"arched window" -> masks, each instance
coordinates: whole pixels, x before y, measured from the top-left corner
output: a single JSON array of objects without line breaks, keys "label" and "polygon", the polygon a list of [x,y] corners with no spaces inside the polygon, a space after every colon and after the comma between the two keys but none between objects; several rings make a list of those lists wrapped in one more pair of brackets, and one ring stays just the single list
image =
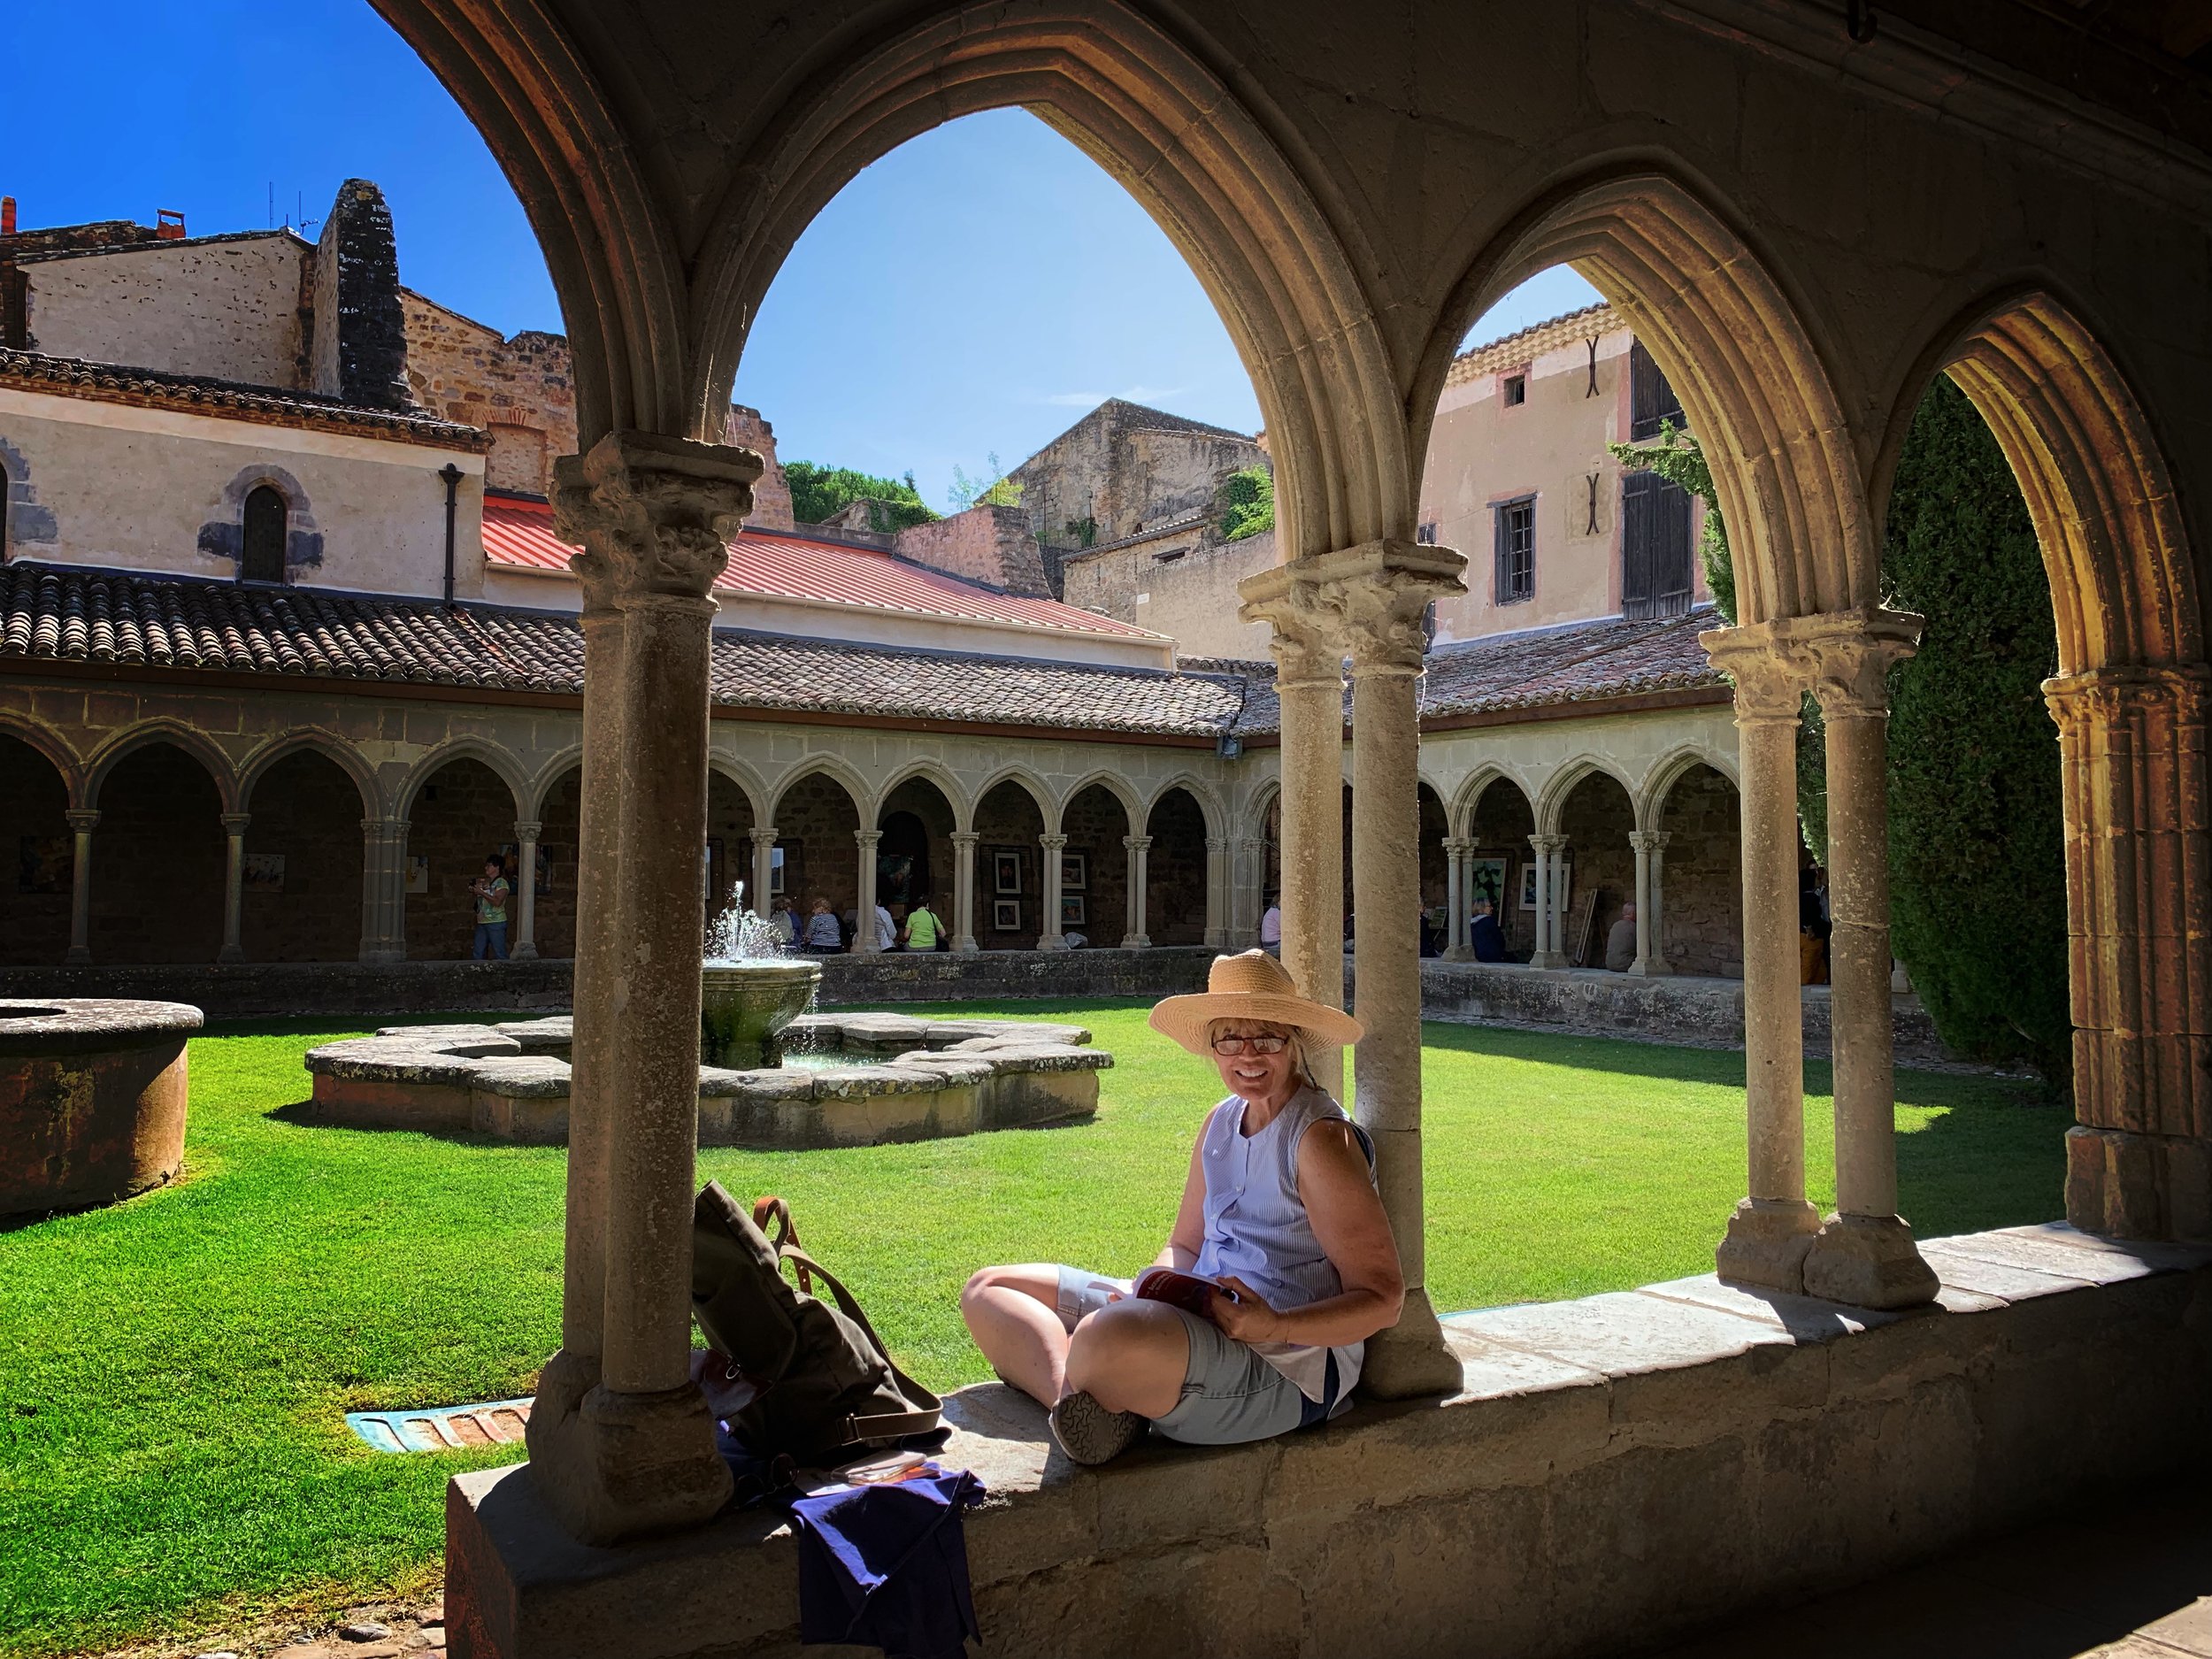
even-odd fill
[{"label": "arched window", "polygon": [[276,582],[284,581],[288,506],[281,493],[265,484],[256,488],[247,495],[243,507],[242,557],[240,571],[241,580]]}]

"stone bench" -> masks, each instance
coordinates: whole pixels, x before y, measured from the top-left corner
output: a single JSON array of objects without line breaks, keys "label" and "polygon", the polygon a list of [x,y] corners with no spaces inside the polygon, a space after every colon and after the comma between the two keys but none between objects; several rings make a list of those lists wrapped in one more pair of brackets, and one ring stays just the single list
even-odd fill
[{"label": "stone bench", "polygon": [[[1041,1409],[997,1384],[957,1390],[946,1406],[956,1432],[941,1460],[978,1472],[991,1495],[966,1526],[984,1650],[1000,1659],[1171,1655],[1609,1655],[1740,1609],[1851,1583],[2018,1525],[2100,1490],[2212,1457],[2212,1249],[2111,1244],[2056,1224],[1934,1240],[1926,1248],[1946,1285],[1939,1308],[1899,1316],[1730,1287],[1708,1276],[1576,1301],[1453,1315],[1444,1325],[1463,1368],[1462,1392],[1447,1401],[1362,1404],[1329,1426],[1251,1447],[1208,1450],[1154,1442],[1098,1471],[1074,1468],[1049,1445]],[[459,1475],[449,1485],[447,1613],[454,1655],[552,1658],[797,1655],[795,1545],[773,1516],[741,1511],[698,1532],[608,1549],[575,1545],[552,1525],[523,1466]]]}]

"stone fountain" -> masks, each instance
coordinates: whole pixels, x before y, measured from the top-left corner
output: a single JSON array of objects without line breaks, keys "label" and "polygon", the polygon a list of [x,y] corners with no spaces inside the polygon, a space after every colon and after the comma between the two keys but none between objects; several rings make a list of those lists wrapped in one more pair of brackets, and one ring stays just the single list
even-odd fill
[{"label": "stone fountain", "polygon": [[702,1064],[736,1071],[777,1066],[781,1059],[780,1033],[812,1006],[822,974],[818,963],[788,954],[779,933],[766,920],[744,910],[741,882],[732,904],[710,927],[702,970]]}]

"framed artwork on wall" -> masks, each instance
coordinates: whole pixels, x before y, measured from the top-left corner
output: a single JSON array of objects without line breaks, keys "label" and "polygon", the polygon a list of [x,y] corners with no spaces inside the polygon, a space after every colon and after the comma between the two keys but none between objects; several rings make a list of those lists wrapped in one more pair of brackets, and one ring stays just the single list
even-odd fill
[{"label": "framed artwork on wall", "polygon": [[993,891],[995,895],[1018,896],[1024,891],[1024,849],[1018,848],[994,848],[991,852],[994,882]]},{"label": "framed artwork on wall", "polygon": [[69,893],[73,888],[73,838],[66,835],[48,837],[24,835],[19,840],[18,891],[27,894],[58,895]]},{"label": "framed artwork on wall", "polygon": [[1077,851],[1064,851],[1062,855],[1062,886],[1064,893],[1079,893],[1087,891],[1087,853]]},{"label": "framed artwork on wall", "polygon": [[992,930],[995,933],[1018,933],[1022,931],[1019,899],[994,899],[992,910]]},{"label": "framed artwork on wall", "polygon": [[777,842],[772,847],[770,856],[770,882],[769,890],[771,898],[783,896],[787,893],[787,872],[790,865],[787,860],[795,858],[797,846],[795,842]]},{"label": "framed artwork on wall", "polygon": [[1486,899],[1491,903],[1494,914],[1502,916],[1507,905],[1504,897],[1510,874],[1511,856],[1509,852],[1499,850],[1479,850],[1471,856],[1468,866],[1468,902],[1471,914],[1475,899]]},{"label": "framed artwork on wall", "polygon": [[[1531,858],[1521,866],[1519,880],[1521,896],[1519,909],[1531,911],[1536,910],[1536,862]],[[1563,917],[1570,911],[1571,901],[1572,864],[1570,858],[1561,864],[1556,877],[1555,902]]]},{"label": "framed artwork on wall", "polygon": [[1086,899],[1082,895],[1063,894],[1061,901],[1061,921],[1063,928],[1069,926],[1087,926]]},{"label": "framed artwork on wall", "polygon": [[286,855],[273,853],[249,853],[244,855],[242,863],[242,890],[248,893],[280,894],[284,891]]},{"label": "framed artwork on wall", "polygon": [[429,863],[426,855],[407,855],[405,892],[409,895],[426,895],[429,891]]}]

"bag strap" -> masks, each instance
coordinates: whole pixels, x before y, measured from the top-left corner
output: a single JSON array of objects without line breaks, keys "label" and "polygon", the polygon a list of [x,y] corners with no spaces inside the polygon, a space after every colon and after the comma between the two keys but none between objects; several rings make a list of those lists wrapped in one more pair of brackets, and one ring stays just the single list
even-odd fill
[{"label": "bag strap", "polygon": [[905,1398],[921,1404],[922,1409],[910,1412],[847,1418],[849,1439],[890,1438],[933,1430],[940,1425],[941,1399],[908,1377],[894,1360],[860,1305],[836,1277],[793,1243],[779,1247],[779,1258],[790,1261],[803,1279],[810,1271],[826,1283],[841,1310],[864,1332]]},{"label": "bag strap", "polygon": [[[799,1247],[801,1242],[787,1202],[771,1194],[757,1199],[753,1207],[753,1223],[767,1237],[772,1247],[780,1250],[786,1245]],[[795,1264],[802,1294],[814,1294],[809,1270],[814,1265],[808,1259]],[[769,1231],[772,1221],[775,1225],[775,1232]]]}]

